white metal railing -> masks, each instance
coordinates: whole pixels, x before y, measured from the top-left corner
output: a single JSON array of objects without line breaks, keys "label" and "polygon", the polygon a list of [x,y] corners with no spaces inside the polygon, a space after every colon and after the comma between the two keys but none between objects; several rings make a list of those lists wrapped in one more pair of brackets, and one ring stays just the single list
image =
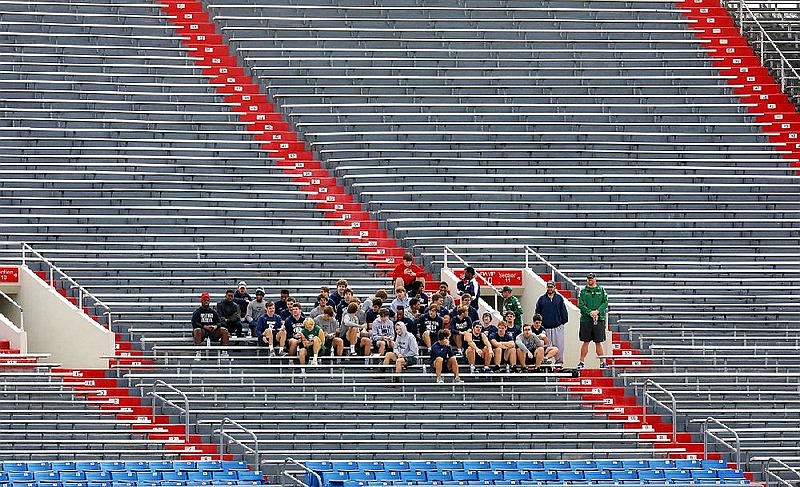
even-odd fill
[{"label": "white metal railing", "polygon": [[[502,292],[496,287],[476,269],[475,277],[479,284],[488,286],[495,293],[495,303],[498,304],[502,301]],[[444,268],[449,268],[449,261],[448,256],[449,254],[465,267],[472,266],[457,253],[448,246],[444,246],[443,264]]]},{"label": "white metal railing", "polygon": [[2,291],[0,291],[0,296],[10,303],[13,307],[17,309],[19,316],[18,328],[24,331],[24,321],[23,310],[22,306],[18,304],[15,300]]},{"label": "white metal railing", "polygon": [[[60,269],[56,265],[34,249],[28,243],[22,243],[22,265],[25,266],[29,260],[37,260],[43,263],[47,267],[48,277],[48,282],[53,283],[56,277],[67,281],[72,289],[76,290],[78,294],[77,303],[79,309],[84,309],[84,300],[88,299],[92,300],[91,304],[104,310],[103,314],[106,319],[106,324],[109,330],[114,331],[112,328],[113,322],[111,308],[101,300],[95,296]],[[29,254],[36,259],[29,258]]]},{"label": "white metal railing", "polygon": [[745,0],[723,0],[723,4],[730,12],[734,14],[734,18],[738,23],[740,34],[745,35],[745,23],[752,23],[756,27],[752,32],[756,37],[752,39],[756,51],[759,55],[761,64],[765,66],[765,57],[768,47],[777,57],[779,64],[777,68],[771,68],[778,77],[781,89],[796,104],[800,103],[800,75],[785,56],[780,48],[765,29]]},{"label": "white metal railing", "polygon": [[[323,483],[320,474],[310,469],[306,466],[290,457],[287,457],[284,462],[284,466],[281,472],[281,476],[294,482],[295,485],[302,487],[322,487]],[[288,470],[288,465],[293,465],[298,467],[302,470],[312,475],[312,476],[316,481],[316,485],[311,486],[299,479]]]},{"label": "white metal railing", "polygon": [[[219,442],[220,454],[225,454],[227,451],[225,440],[226,438],[229,444],[234,443],[240,446],[245,452],[253,455],[253,461],[252,466],[255,471],[261,468],[261,456],[258,444],[258,439],[254,432],[235,421],[227,417],[221,420],[219,428],[213,432],[219,434],[220,438]],[[252,438],[253,444],[252,448],[233,436],[226,432],[225,427],[227,424],[231,424],[238,430],[242,431],[247,434]]]},{"label": "white metal railing", "polygon": [[[788,487],[794,487],[800,484],[800,469],[790,466],[780,459],[778,458],[770,457],[764,464],[762,468],[762,480],[766,483],[767,487],[771,487],[773,485],[784,485]],[[782,471],[783,470],[794,473],[797,477],[797,479],[792,481],[786,480],[774,471],[772,470],[771,466],[773,462],[780,466]],[[775,480],[775,484],[771,484],[771,480]]]},{"label": "white metal railing", "polygon": [[[651,400],[656,404],[670,411],[672,416],[672,439],[673,443],[677,442],[677,403],[674,394],[666,389],[662,386],[651,379],[646,379],[643,392],[646,405],[649,399]],[[663,402],[652,395],[649,389],[650,386],[659,390],[666,394],[670,399],[671,407],[668,406]]]},{"label": "white metal railing", "polygon": [[[708,458],[708,437],[711,437],[724,446],[730,449],[733,454],[737,468],[741,468],[741,440],[739,434],[734,430],[713,417],[709,416],[703,422],[703,446],[704,458]],[[713,423],[719,426],[724,430],[732,433],[733,437],[735,441],[735,445],[732,445],[723,439],[716,435],[713,431],[709,429],[709,423]]]},{"label": "white metal railing", "polygon": [[[185,434],[186,442],[188,443],[190,431],[190,410],[188,396],[183,392],[162,380],[158,379],[152,385],[152,390],[147,394],[154,398],[153,399],[152,423],[155,424],[156,415],[155,400],[158,399],[171,406],[179,410],[185,417]],[[160,395],[156,391],[158,386],[161,386],[178,394],[184,400],[184,407],[182,408],[171,400]]]}]

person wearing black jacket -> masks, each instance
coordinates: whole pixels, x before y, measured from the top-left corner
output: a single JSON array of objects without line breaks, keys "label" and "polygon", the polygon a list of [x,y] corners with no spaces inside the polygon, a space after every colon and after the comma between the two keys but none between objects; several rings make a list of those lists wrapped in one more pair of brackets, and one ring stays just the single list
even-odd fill
[{"label": "person wearing black jacket", "polygon": [[[229,330],[222,325],[222,321],[215,309],[210,307],[210,303],[211,299],[209,293],[205,292],[200,296],[201,306],[194,311],[191,321],[193,330],[193,338],[195,346],[201,345],[203,340],[208,339],[215,341],[221,341],[223,346],[227,346],[229,339]],[[200,361],[201,352],[197,350],[195,359]],[[223,355],[227,356],[227,352],[223,350]]]},{"label": "person wearing black jacket", "polygon": [[243,329],[241,319],[241,311],[239,306],[234,300],[234,290],[230,289],[226,291],[225,298],[217,304],[217,311],[224,327],[227,328],[230,334],[235,334],[240,337],[243,335]]}]

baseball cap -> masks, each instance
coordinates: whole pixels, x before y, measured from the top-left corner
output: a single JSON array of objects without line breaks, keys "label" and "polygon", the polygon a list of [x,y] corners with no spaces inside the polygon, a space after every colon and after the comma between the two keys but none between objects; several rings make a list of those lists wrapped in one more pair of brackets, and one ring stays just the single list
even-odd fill
[{"label": "baseball cap", "polygon": [[247,285],[245,281],[239,281],[238,285],[237,283],[237,288],[246,287],[247,287]]},{"label": "baseball cap", "polygon": [[509,286],[507,285],[502,288],[502,292],[511,292],[514,290]]},{"label": "baseball cap", "polygon": [[595,278],[596,277],[594,273],[590,273],[587,275],[587,279],[591,278]]},{"label": "baseball cap", "polygon": [[200,297],[200,301],[208,300],[212,299],[210,297],[210,294],[207,292],[203,292]]},{"label": "baseball cap", "polygon": [[265,293],[263,289],[261,288],[257,288],[255,292],[256,295],[264,295]]},{"label": "baseball cap", "polygon": [[554,281],[551,281],[547,282],[547,287],[555,287],[555,283]]}]

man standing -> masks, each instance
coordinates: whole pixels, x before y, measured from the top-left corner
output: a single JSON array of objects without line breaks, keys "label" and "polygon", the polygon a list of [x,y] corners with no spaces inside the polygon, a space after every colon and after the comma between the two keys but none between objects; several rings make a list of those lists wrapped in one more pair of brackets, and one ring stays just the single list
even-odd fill
[{"label": "man standing", "polygon": [[[598,358],[604,355],[603,344],[605,340],[606,313],[608,306],[608,299],[605,290],[597,284],[595,273],[588,273],[587,278],[587,285],[581,290],[578,300],[578,306],[581,313],[579,337],[582,343],[579,362],[577,368],[581,370],[585,366],[584,361],[587,354],[590,342],[594,342]],[[607,364],[604,359],[600,359],[600,368],[606,368]]]},{"label": "man standing", "polygon": [[562,296],[556,292],[555,282],[551,281],[547,283],[546,293],[539,297],[536,304],[535,313],[542,316],[542,325],[544,329],[550,345],[558,348],[557,362],[563,363],[564,338],[565,325],[568,320],[568,314],[564,300]]},{"label": "man standing", "polygon": [[457,290],[459,291],[459,295],[468,294],[472,297],[472,301],[471,306],[478,309],[479,305],[480,291],[480,286],[476,278],[476,270],[470,266],[465,268],[463,277],[457,284]]},{"label": "man standing", "polygon": [[506,285],[502,288],[501,293],[503,300],[500,308],[503,314],[507,311],[513,311],[515,315],[514,327],[518,329],[522,329],[522,319],[523,309],[518,298],[512,295],[513,291],[511,287]]}]

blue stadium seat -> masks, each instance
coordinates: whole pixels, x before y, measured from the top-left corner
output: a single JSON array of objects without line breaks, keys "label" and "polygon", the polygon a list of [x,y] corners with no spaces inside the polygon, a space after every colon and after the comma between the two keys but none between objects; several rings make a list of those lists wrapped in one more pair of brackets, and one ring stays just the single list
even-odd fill
[{"label": "blue stadium seat", "polygon": [[174,471],[175,469],[173,463],[169,461],[150,461],[148,467],[149,465],[149,470],[154,471],[163,471],[161,472]]},{"label": "blue stadium seat", "polygon": [[263,480],[263,475],[259,472],[249,470],[245,471],[238,471],[238,478],[240,482],[245,481],[243,482],[257,481],[262,484]]},{"label": "blue stadium seat", "polygon": [[[311,470],[316,472],[331,471],[333,470],[333,466],[332,462],[326,461],[307,461],[304,465]],[[199,471],[204,469],[198,468]]]},{"label": "blue stadium seat", "polygon": [[411,470],[420,470],[424,471],[437,470],[437,462],[433,461],[409,461],[409,466]]},{"label": "blue stadium seat", "polygon": [[639,470],[638,475],[640,480],[659,480],[663,481],[665,479],[664,470],[654,469],[652,470]]},{"label": "blue stadium seat", "polygon": [[681,469],[693,469],[704,468],[701,460],[678,459],[680,460],[676,460],[676,468]]},{"label": "blue stadium seat", "polygon": [[349,461],[347,462],[333,462],[333,466],[332,470],[335,471],[344,472],[357,471],[361,470],[359,462]]},{"label": "blue stadium seat", "polygon": [[519,469],[516,461],[493,461],[489,464],[491,464],[491,470],[511,470],[515,471]]},{"label": "blue stadium seat", "polygon": [[663,471],[664,475],[667,480],[679,480],[677,479],[685,480],[689,480],[692,478],[691,471],[686,469],[667,469]]},{"label": "blue stadium seat", "polygon": [[430,471],[426,473],[427,481],[432,483],[453,480],[452,475],[450,471]]},{"label": "blue stadium seat", "polygon": [[[348,476],[348,480],[361,481],[368,481],[375,480],[375,472],[371,471],[356,471],[354,472],[347,472]],[[245,472],[238,472],[240,475]],[[238,478],[241,480],[241,477]]]},{"label": "blue stadium seat", "polygon": [[478,470],[492,470],[492,462],[486,461],[464,461],[464,469],[472,471],[473,470],[477,471]]},{"label": "blue stadium seat", "polygon": [[518,470],[522,471],[526,471],[545,470],[544,463],[543,461],[516,461]]},{"label": "blue stadium seat", "polygon": [[138,482],[159,482],[162,478],[161,472],[155,471],[151,471],[143,471],[137,472],[137,476]]},{"label": "blue stadium seat", "polygon": [[648,460],[624,460],[623,465],[626,470],[637,470],[648,469],[650,468]]},{"label": "blue stadium seat", "polygon": [[14,472],[27,471],[27,463],[23,462],[2,462],[3,471],[8,472]]},{"label": "blue stadium seat", "polygon": [[34,484],[38,487],[63,487],[63,486],[62,482],[58,481],[40,481]]},{"label": "blue stadium seat", "polygon": [[59,471],[59,475],[62,482],[66,483],[70,483],[81,482],[85,481],[86,479],[85,473],[81,471],[70,471],[62,470],[64,471]]},{"label": "blue stadium seat", "polygon": [[437,469],[441,471],[446,470],[463,470],[464,466],[463,462],[459,461],[441,461],[437,463]]},{"label": "blue stadium seat", "polygon": [[209,461],[198,461],[197,466],[198,470],[203,471],[222,471],[223,469],[221,462],[219,461],[207,460]]},{"label": "blue stadium seat", "polygon": [[724,469],[728,468],[727,464],[722,460],[701,460],[702,468],[707,469]]},{"label": "blue stadium seat", "polygon": [[190,471],[186,472],[187,476],[187,481],[191,481],[202,482],[202,481],[211,482],[213,479],[212,472],[206,471]]},{"label": "blue stadium seat", "polygon": [[127,463],[122,461],[109,461],[107,462],[100,462],[100,466],[101,470],[108,471],[128,471]]},{"label": "blue stadium seat", "polygon": [[0,471],[0,483],[7,483],[9,482],[8,477],[8,473],[3,471]]},{"label": "blue stadium seat", "polygon": [[362,462],[360,466],[361,470],[366,471],[381,471],[386,469],[384,463],[379,461],[374,461],[372,462]]},{"label": "blue stadium seat", "polygon": [[724,469],[720,469],[716,470],[718,478],[725,480],[726,479],[740,479],[744,478],[744,474],[742,470],[736,469],[731,469],[728,468]]},{"label": "blue stadium seat", "polygon": [[111,487],[115,485],[124,485],[122,484],[114,484],[110,481],[105,481],[95,480],[93,481],[87,481],[87,483],[88,487]]},{"label": "blue stadium seat", "polygon": [[244,470],[248,470],[249,468],[246,462],[242,461],[222,461],[221,464],[223,470],[234,470],[239,471]]},{"label": "blue stadium seat", "polygon": [[698,480],[717,480],[718,478],[717,474],[717,470],[711,469],[695,469],[690,471],[693,479]]},{"label": "blue stadium seat", "polygon": [[15,483],[30,482],[34,481],[33,473],[26,470],[21,471],[12,471],[8,472],[8,477],[9,481]]},{"label": "blue stadium seat", "polygon": [[414,485],[407,482],[426,482],[427,480],[426,472],[422,470],[411,470],[407,472],[401,472],[401,482],[405,485]]},{"label": "blue stadium seat", "polygon": [[624,470],[625,468],[623,462],[619,460],[597,460],[596,463],[598,470]]},{"label": "blue stadium seat", "polygon": [[196,461],[173,461],[172,464],[174,471],[197,471]]},{"label": "blue stadium seat", "polygon": [[56,461],[52,463],[52,467],[53,471],[77,471],[76,462],[72,461]]},{"label": "blue stadium seat", "polygon": [[624,470],[611,470],[612,474],[612,479],[617,480],[634,480],[638,479],[638,471],[631,469],[626,469]]},{"label": "blue stadium seat", "polygon": [[178,487],[185,486],[186,482],[185,481],[177,480],[161,480],[158,485],[161,486],[174,487]]},{"label": "blue stadium seat", "polygon": [[502,471],[503,479],[504,481],[515,480],[513,481],[520,480],[525,480],[527,481],[531,479],[531,473],[526,471],[518,471],[520,470],[514,471],[508,470],[506,471]]},{"label": "blue stadium seat", "polygon": [[66,481],[62,480],[62,482],[64,482],[65,487],[88,487],[88,482],[86,481]]},{"label": "blue stadium seat", "polygon": [[[345,481],[350,479],[349,474],[351,472],[343,471],[332,471],[330,472],[321,472],[320,476],[322,480],[322,484],[326,487],[332,485],[341,485]],[[214,480],[221,480],[224,478],[218,476],[216,471],[213,476]],[[234,480],[238,479],[238,476],[232,476],[227,478]],[[222,472],[222,473],[230,475],[233,473],[231,472]]]},{"label": "blue stadium seat", "polygon": [[402,480],[402,472],[396,471],[387,471],[375,472],[375,479],[382,481],[390,481],[390,482]]},{"label": "blue stadium seat", "polygon": [[656,459],[648,461],[651,469],[659,469],[663,470],[672,469],[676,469],[677,465],[675,460],[667,459]]},{"label": "blue stadium seat", "polygon": [[574,470],[570,461],[561,461],[544,461],[544,469],[547,470],[570,471]]},{"label": "blue stadium seat", "polygon": [[557,478],[559,482],[566,481],[577,481],[584,480],[584,475],[583,471],[564,470],[560,471],[555,471],[557,474]]},{"label": "blue stadium seat", "polygon": [[481,481],[492,480],[490,481],[502,480],[503,476],[502,471],[496,470],[487,471],[483,470],[476,471],[478,475],[478,479]]},{"label": "blue stadium seat", "polygon": [[90,471],[100,471],[101,469],[100,462],[90,461],[76,461],[76,470],[87,472]]},{"label": "blue stadium seat", "polygon": [[32,470],[34,480],[38,482],[55,482],[60,480],[59,474],[50,470]]},{"label": "blue stadium seat", "polygon": [[577,471],[580,470],[597,470],[598,468],[596,462],[591,460],[574,460],[570,462],[573,470]]},{"label": "blue stadium seat", "polygon": [[169,471],[162,471],[161,474],[162,478],[162,482],[171,482],[176,481],[185,482],[188,478],[187,473],[178,471],[171,470]]},{"label": "blue stadium seat", "polygon": [[125,470],[133,472],[139,472],[150,471],[150,467],[148,462],[144,461],[126,461],[125,464]]},{"label": "blue stadium seat", "polygon": [[455,481],[467,482],[474,481],[478,481],[478,475],[477,471],[473,470],[463,470],[459,471],[452,471],[452,480]]},{"label": "blue stadium seat", "polygon": [[584,471],[584,477],[586,481],[601,480],[609,480],[613,477],[611,471],[607,470],[599,470],[597,471]]},{"label": "blue stadium seat", "polygon": [[410,466],[407,461],[384,461],[384,466],[385,470],[394,471],[410,471]]},{"label": "blue stadium seat", "polygon": [[32,472],[41,471],[52,471],[52,466],[51,462],[29,462],[27,465],[27,470]]},{"label": "blue stadium seat", "polygon": [[138,472],[132,471],[114,471],[110,473],[110,479],[116,482],[137,482],[138,478]]}]

